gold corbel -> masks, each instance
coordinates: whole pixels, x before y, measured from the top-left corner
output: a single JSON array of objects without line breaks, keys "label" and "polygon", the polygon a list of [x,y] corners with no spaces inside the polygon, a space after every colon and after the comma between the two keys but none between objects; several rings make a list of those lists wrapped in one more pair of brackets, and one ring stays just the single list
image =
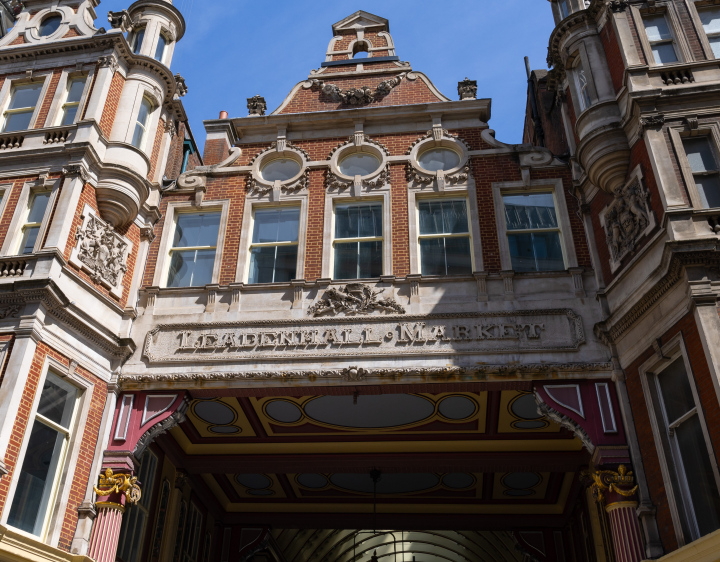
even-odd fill
[{"label": "gold corbel", "polygon": [[112,468],[107,468],[104,474],[100,476],[99,486],[93,486],[95,493],[99,496],[108,496],[113,493],[118,493],[125,496],[128,504],[134,505],[141,499],[141,489],[137,482],[137,477],[124,474],[114,474]]}]

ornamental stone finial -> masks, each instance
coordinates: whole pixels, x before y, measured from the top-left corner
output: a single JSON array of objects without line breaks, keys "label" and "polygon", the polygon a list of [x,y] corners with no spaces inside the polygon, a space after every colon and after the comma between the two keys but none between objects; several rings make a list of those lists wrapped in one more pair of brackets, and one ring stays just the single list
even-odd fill
[{"label": "ornamental stone finial", "polygon": [[477,99],[477,80],[469,80],[466,76],[465,80],[458,82],[458,92],[460,100]]},{"label": "ornamental stone finial", "polygon": [[247,98],[247,107],[249,111],[249,115],[257,115],[261,116],[265,114],[267,107],[266,101],[261,95],[256,95],[251,98]]}]

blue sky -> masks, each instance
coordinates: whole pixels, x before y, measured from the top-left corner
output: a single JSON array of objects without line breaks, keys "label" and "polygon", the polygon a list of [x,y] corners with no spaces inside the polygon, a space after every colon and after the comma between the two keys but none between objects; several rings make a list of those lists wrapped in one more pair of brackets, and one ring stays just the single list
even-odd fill
[{"label": "blue sky", "polygon": [[[546,68],[547,44],[553,25],[550,3],[545,0],[361,0],[336,0],[329,2],[302,0],[275,0],[271,2],[252,0],[173,0],[187,21],[187,32],[175,50],[172,69],[185,77],[190,92],[183,99],[195,137],[202,148],[205,136],[202,120],[216,118],[222,109],[232,117],[247,116],[246,99],[258,93],[266,98],[269,112],[276,108],[296,83],[305,79],[311,69],[319,68],[332,35],[331,25],[360,9],[387,18],[399,58],[410,62],[415,70],[424,72],[447,97],[457,99],[457,82],[467,77],[478,80],[478,97],[492,98],[492,117],[489,124],[497,131],[497,139],[507,142],[521,142],[527,84],[523,56],[529,55],[532,69]],[[108,28],[107,11],[128,8],[131,0],[101,0],[96,25]]]}]

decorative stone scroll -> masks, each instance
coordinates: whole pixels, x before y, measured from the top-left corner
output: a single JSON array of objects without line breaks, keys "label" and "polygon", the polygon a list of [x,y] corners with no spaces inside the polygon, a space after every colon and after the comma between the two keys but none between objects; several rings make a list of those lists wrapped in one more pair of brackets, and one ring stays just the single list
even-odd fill
[{"label": "decorative stone scroll", "polygon": [[308,314],[316,317],[329,313],[335,314],[343,312],[350,315],[359,314],[368,314],[377,310],[393,311],[400,314],[405,314],[405,309],[396,302],[394,297],[384,298],[378,298],[384,291],[376,291],[364,284],[356,283],[347,285],[341,289],[331,288],[325,291],[324,296],[308,309]]},{"label": "decorative stone scroll", "polygon": [[306,89],[315,88],[320,90],[334,101],[341,102],[348,105],[366,105],[387,96],[406,77],[407,73],[401,73],[401,74],[383,81],[374,89],[366,86],[354,87],[343,91],[338,85],[327,83],[321,80],[313,79],[307,81],[302,85]]},{"label": "decorative stone scroll", "polygon": [[70,262],[89,273],[93,281],[109,288],[112,295],[121,297],[123,289],[122,282],[127,269],[127,260],[133,244],[126,238],[116,233],[111,224],[102,220],[93,209],[86,205],[83,211],[83,221],[76,233],[77,243],[71,254]]},{"label": "decorative stone scroll", "polygon": [[231,323],[176,324],[160,325],[147,334],[143,356],[151,363],[184,363],[250,361],[273,359],[297,360],[311,358],[416,355],[420,356],[497,353],[518,353],[548,351],[576,351],[585,341],[582,319],[569,309],[542,309],[500,313],[459,313],[410,316],[376,314],[364,316],[361,322],[356,316],[280,321],[250,321]]},{"label": "decorative stone scroll", "polygon": [[607,208],[601,218],[606,234],[606,239],[611,257],[611,269],[616,271],[624,257],[633,251],[639,239],[648,234],[655,226],[654,215],[649,206],[649,193],[643,185],[639,174],[635,174],[631,181],[615,193],[615,199]]}]

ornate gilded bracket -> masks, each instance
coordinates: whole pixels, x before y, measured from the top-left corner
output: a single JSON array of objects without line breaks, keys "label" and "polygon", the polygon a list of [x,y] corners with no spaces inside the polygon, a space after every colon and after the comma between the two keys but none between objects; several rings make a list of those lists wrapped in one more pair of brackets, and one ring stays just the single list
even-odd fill
[{"label": "ornate gilded bracket", "polygon": [[107,468],[104,475],[100,476],[99,486],[93,486],[95,492],[99,497],[108,496],[115,493],[125,496],[127,503],[132,505],[137,503],[141,497],[141,489],[137,482],[137,477],[124,474],[114,474],[112,468]]},{"label": "ornate gilded bracket", "polygon": [[638,485],[634,485],[634,479],[633,472],[628,470],[625,465],[620,465],[617,472],[609,470],[597,470],[592,475],[594,482],[592,489],[593,495],[597,502],[601,503],[605,501],[605,496],[606,492],[616,493],[620,496],[627,498],[634,496],[638,490]]}]

